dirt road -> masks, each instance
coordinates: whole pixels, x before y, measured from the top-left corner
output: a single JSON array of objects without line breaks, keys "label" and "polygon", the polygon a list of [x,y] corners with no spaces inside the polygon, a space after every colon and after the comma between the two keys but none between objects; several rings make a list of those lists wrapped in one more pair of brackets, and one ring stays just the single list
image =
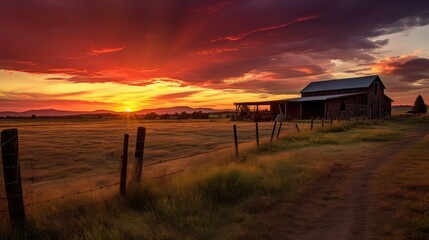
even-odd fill
[{"label": "dirt road", "polygon": [[367,223],[377,199],[374,193],[374,185],[375,177],[382,165],[413,144],[429,133],[429,126],[422,126],[415,131],[404,134],[400,140],[383,144],[376,144],[372,147],[366,148],[362,148],[360,155],[340,156],[335,160],[336,164],[332,168],[329,176],[319,181],[313,186],[311,191],[303,197],[299,199],[294,207],[288,209],[289,212],[284,222],[270,233],[271,239],[301,240],[312,239],[344,240],[371,239],[367,230]]}]

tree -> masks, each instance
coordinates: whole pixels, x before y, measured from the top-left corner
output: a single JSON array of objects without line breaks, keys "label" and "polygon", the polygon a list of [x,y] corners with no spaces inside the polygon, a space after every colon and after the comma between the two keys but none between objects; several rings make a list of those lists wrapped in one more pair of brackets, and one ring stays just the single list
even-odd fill
[{"label": "tree", "polygon": [[144,117],[144,119],[154,120],[155,119],[160,116],[154,112],[149,112],[151,113],[147,113]]},{"label": "tree", "polygon": [[420,95],[419,94],[415,101],[414,105],[412,109],[412,111],[418,113],[418,114],[422,113],[426,113],[427,111],[427,106],[424,101],[422,96]]}]

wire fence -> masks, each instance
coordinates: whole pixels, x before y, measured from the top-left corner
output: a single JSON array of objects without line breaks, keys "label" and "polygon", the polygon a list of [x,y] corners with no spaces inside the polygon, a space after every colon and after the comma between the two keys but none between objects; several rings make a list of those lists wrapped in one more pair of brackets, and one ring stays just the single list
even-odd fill
[{"label": "wire fence", "polygon": [[[159,123],[152,121],[144,121],[110,120],[90,122],[73,121],[47,124],[49,123],[14,123],[19,130],[19,154],[21,167],[24,202],[24,208],[32,208],[75,197],[84,194],[97,193],[120,185],[120,163],[122,148],[122,134],[126,132],[130,133],[130,145],[128,150],[131,164],[127,169],[132,171],[135,166],[133,159],[136,139],[135,133],[138,126],[145,126],[147,130],[145,141],[143,167],[144,176],[143,181],[156,181],[205,164],[202,160],[207,153],[233,149],[234,143],[232,123],[228,121],[190,121],[163,123]],[[238,144],[256,143],[256,133],[255,122],[234,122],[237,126]],[[273,122],[263,122],[258,124],[258,134],[261,143],[266,142],[274,135]],[[307,121],[299,121],[301,131],[321,127],[321,120],[315,123]],[[6,208],[5,201],[16,196],[6,196],[0,193],[0,214],[6,213],[12,210]],[[296,132],[296,122],[284,122],[282,126],[282,132]],[[80,204],[73,207],[49,211],[48,215],[79,208]],[[0,181],[2,185],[16,184],[20,181],[4,183],[2,176]],[[0,122],[0,129],[8,127]],[[191,160],[199,156],[203,156],[198,160]]]}]

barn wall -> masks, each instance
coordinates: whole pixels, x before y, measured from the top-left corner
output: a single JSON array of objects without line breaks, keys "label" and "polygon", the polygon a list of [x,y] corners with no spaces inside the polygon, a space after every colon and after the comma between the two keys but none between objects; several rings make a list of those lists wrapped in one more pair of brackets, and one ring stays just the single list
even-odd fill
[{"label": "barn wall", "polygon": [[325,115],[325,101],[307,101],[301,103],[302,105],[302,112],[301,117],[304,119],[319,118],[323,118]]},{"label": "barn wall", "polygon": [[[353,118],[361,115],[361,109],[363,109],[365,115],[366,110],[367,100],[367,95],[357,95],[359,96],[344,97],[346,98],[327,100],[326,103],[326,111],[325,116],[329,119],[333,118],[334,119],[344,119]],[[341,103],[345,102],[345,111],[341,111]]]},{"label": "barn wall", "polygon": [[286,114],[288,119],[299,119],[300,117],[300,103],[294,102],[288,102],[287,105],[287,114]]},{"label": "barn wall", "polygon": [[386,97],[384,97],[384,117],[386,117],[390,118],[391,116],[391,104],[392,104],[391,100]]},{"label": "barn wall", "polygon": [[[369,86],[368,91],[368,99],[367,116],[371,118],[380,118],[385,115],[386,106],[384,98],[384,89],[382,83],[378,80],[376,80]],[[378,84],[378,87],[376,87],[376,84]]]}]

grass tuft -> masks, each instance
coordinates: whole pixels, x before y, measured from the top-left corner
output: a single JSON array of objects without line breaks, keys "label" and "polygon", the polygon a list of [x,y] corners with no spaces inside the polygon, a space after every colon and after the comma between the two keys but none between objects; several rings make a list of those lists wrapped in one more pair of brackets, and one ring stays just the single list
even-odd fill
[{"label": "grass tuft", "polygon": [[211,202],[222,204],[231,204],[236,203],[248,197],[257,193],[261,193],[263,187],[261,183],[262,177],[258,174],[253,172],[236,169],[231,169],[233,170],[219,171],[201,180],[197,184],[197,191],[202,194],[202,196]]},{"label": "grass tuft", "polygon": [[137,185],[132,185],[128,190],[125,200],[126,204],[131,208],[137,210],[147,210],[154,207],[157,203],[157,202],[160,197],[160,193],[158,193],[154,187],[150,184],[146,183],[147,184]]}]

